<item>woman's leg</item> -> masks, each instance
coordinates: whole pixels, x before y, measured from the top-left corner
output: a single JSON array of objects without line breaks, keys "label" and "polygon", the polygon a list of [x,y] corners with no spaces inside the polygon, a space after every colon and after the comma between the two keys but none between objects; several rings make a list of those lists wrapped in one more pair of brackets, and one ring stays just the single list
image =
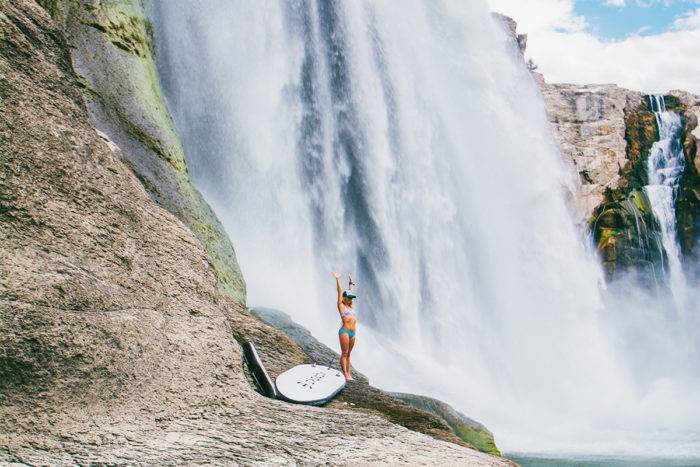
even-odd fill
[{"label": "woman's leg", "polygon": [[351,367],[350,358],[351,352],[354,346],[356,337],[355,339],[354,335],[352,338],[349,338],[349,343],[346,361],[347,371],[347,376],[348,374],[347,380],[351,381],[355,380],[352,378],[351,371]]},{"label": "woman's leg", "polygon": [[339,333],[339,338],[341,350],[341,354],[340,363],[342,371],[347,380],[349,374],[349,367],[348,363],[349,353],[350,339],[347,333],[343,332],[344,333]]}]

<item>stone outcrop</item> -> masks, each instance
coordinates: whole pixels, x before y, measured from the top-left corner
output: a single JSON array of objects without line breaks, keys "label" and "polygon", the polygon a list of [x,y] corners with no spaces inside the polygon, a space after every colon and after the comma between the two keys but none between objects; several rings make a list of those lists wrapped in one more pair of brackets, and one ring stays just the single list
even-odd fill
[{"label": "stone outcrop", "polygon": [[[614,183],[605,186],[600,204],[593,209],[588,221],[588,228],[599,251],[608,278],[612,278],[619,272],[633,270],[640,274],[643,281],[658,283],[665,280],[662,265],[666,260],[661,243],[660,228],[643,187],[648,184],[647,162],[652,146],[659,138],[659,130],[647,96],[639,96],[638,100],[631,100],[624,110],[623,117],[625,145],[625,158],[619,166],[618,177]],[[686,103],[673,94],[664,96],[667,110],[680,113],[683,126],[681,137],[683,142],[686,165],[680,184],[676,201],[677,233],[682,252],[687,257],[692,256],[700,231],[699,225],[700,219],[700,185],[696,168],[697,147],[693,131],[697,124],[697,117],[687,108],[697,99],[685,93]]]},{"label": "stone outcrop", "polygon": [[[464,416],[445,403],[426,397],[409,394],[389,393],[370,386],[367,377],[353,368],[352,372],[355,382],[351,384],[331,403],[330,407],[352,406],[362,410],[376,412],[391,421],[442,440],[468,445],[486,453],[500,456],[500,452],[496,447],[493,435],[482,425]],[[332,365],[337,368],[339,363],[339,354],[320,342],[304,327],[296,323],[285,313],[275,309],[257,307],[250,310],[251,313],[277,329],[281,330],[303,349],[312,361],[326,365]]]},{"label": "stone outcrop", "polygon": [[[547,83],[542,75],[533,71],[533,77],[540,87],[555,140],[565,163],[574,177],[574,187],[569,202],[574,220],[583,231],[590,231],[609,279],[621,271],[641,271],[643,280],[657,282],[663,278],[661,266],[665,254],[660,245],[659,227],[643,189],[647,182],[646,163],[651,146],[659,138],[656,122],[645,95],[610,84],[590,85],[559,84]],[[681,114],[684,127],[682,135],[686,164],[675,206],[679,245],[688,265],[698,254],[696,245],[700,236],[700,158],[696,139],[700,134],[697,124],[700,113],[700,97],[681,91],[671,91],[665,97],[668,110]],[[511,18],[495,15],[512,39],[516,53],[523,54],[525,43],[517,33],[517,26]]]},{"label": "stone outcrop", "polygon": [[686,162],[686,169],[680,182],[679,191],[676,201],[676,211],[678,230],[678,238],[682,253],[686,257],[697,263],[697,259],[700,255],[697,244],[700,237],[700,145],[697,141],[700,137],[700,127],[697,123],[700,119],[700,96],[677,90],[668,93],[678,100],[680,111],[683,117],[684,129],[683,145]]},{"label": "stone outcrop", "polygon": [[435,414],[443,420],[451,427],[455,434],[483,452],[496,455],[501,455],[501,454],[495,443],[493,435],[485,426],[473,420],[459,412],[449,405],[441,401],[429,397],[411,394],[401,393],[389,393],[394,397],[403,401],[412,406],[431,413]]},{"label": "stone outcrop", "polygon": [[587,224],[593,212],[604,200],[604,193],[608,190],[617,190],[624,181],[621,174],[628,163],[625,136],[626,132],[625,115],[637,107],[642,102],[642,94],[626,90],[613,85],[593,85],[549,84],[543,82],[541,86],[548,116],[553,128],[553,134],[564,160],[575,175],[576,192],[573,197],[572,209],[575,221],[582,227]]},{"label": "stone outcrop", "polygon": [[515,50],[520,57],[524,59],[524,54],[527,43],[527,34],[517,34],[517,24],[515,20],[505,15],[496,12],[490,13],[499,25],[500,24],[504,29],[507,35],[507,37],[512,38],[512,42]]},{"label": "stone outcrop", "polygon": [[[261,397],[248,383],[238,341],[255,340],[272,374],[309,359],[300,347],[285,335],[248,314],[239,295],[227,292],[207,241],[188,216],[168,206],[166,196],[183,196],[180,184],[167,185],[168,170],[187,176],[173,134],[167,136],[166,123],[140,105],[151,105],[156,92],[120,116],[112,115],[135,88],[127,81],[119,81],[121,91],[111,94],[102,87],[96,68],[75,66],[86,75],[76,76],[71,52],[88,54],[90,47],[73,36],[73,50],[66,41],[72,27],[87,27],[115,47],[103,57],[130,59],[138,81],[142,76],[138,63],[145,51],[126,30],[140,21],[115,22],[97,18],[101,26],[72,24],[72,14],[89,23],[74,7],[100,16],[102,7],[115,2],[42,1],[58,18],[55,23],[34,0],[0,1],[0,374],[0,463],[55,464],[347,463],[504,465],[505,461],[450,442],[441,441],[387,421],[387,417],[350,406],[319,408],[293,405]],[[148,166],[146,156],[164,161],[149,179],[138,165]],[[107,67],[106,58],[91,58]],[[137,2],[119,2],[129,8]],[[138,156],[139,147],[150,148]]]}]

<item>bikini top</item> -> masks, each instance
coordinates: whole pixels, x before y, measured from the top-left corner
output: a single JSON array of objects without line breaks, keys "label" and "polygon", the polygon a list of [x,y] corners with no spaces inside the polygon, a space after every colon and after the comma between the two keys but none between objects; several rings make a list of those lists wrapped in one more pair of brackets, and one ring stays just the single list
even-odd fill
[{"label": "bikini top", "polygon": [[343,317],[355,317],[355,311],[352,309],[346,306],[342,314]]}]

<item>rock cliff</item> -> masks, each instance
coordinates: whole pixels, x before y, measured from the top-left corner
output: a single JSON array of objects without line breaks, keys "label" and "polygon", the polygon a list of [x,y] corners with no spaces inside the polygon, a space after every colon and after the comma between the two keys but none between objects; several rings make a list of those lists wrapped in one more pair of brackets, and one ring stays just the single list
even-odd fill
[{"label": "rock cliff", "polygon": [[289,337],[250,315],[243,306],[244,290],[231,248],[205,204],[190,185],[183,156],[153,76],[147,25],[138,2],[42,1],[55,21],[33,0],[0,1],[0,359],[0,463],[54,464],[121,463],[170,464],[195,463],[332,463],[505,465],[506,461],[393,424],[382,411],[342,407],[318,408],[293,405],[261,397],[250,385],[243,368],[240,341],[255,340],[272,374],[309,358]]},{"label": "rock cliff", "polygon": [[577,190],[572,205],[575,222],[584,227],[595,209],[603,202],[606,189],[617,189],[623,181],[620,174],[622,168],[627,165],[625,130],[625,113],[637,107],[642,99],[641,93],[626,90],[613,85],[590,85],[584,86],[565,84],[552,84],[541,82],[541,88],[549,119],[552,124],[554,137],[565,161],[576,175],[575,181]]},{"label": "rock cliff", "polygon": [[[590,233],[599,252],[608,280],[625,271],[641,272],[642,280],[657,282],[665,254],[659,246],[659,226],[643,188],[647,181],[646,164],[652,144],[658,140],[658,128],[646,96],[639,92],[625,89],[612,84],[580,85],[547,83],[542,75],[532,70],[534,78],[540,87],[555,139],[562,157],[574,176],[574,190],[569,199],[573,218],[582,230]],[[681,114],[683,128],[682,137],[686,166],[681,180],[675,208],[679,243],[687,264],[691,264],[698,255],[697,244],[700,237],[700,151],[696,140],[700,133],[698,126],[700,97],[683,91],[671,91],[665,96],[668,110]],[[517,34],[517,26],[511,18],[495,15],[514,44],[514,51],[522,56],[525,50],[525,36]]]},{"label": "rock cliff", "polygon": [[[564,159],[576,175],[576,189],[571,204],[576,222],[591,232],[609,279],[618,272],[634,269],[653,281],[665,254],[659,247],[659,226],[643,188],[647,183],[647,162],[652,144],[660,138],[654,114],[649,107],[648,96],[612,85],[588,85],[550,84],[541,80],[541,87],[548,115],[554,130],[554,135]],[[678,223],[678,237],[682,252],[687,258],[694,255],[700,231],[700,186],[697,169],[699,157],[694,132],[697,126],[697,111],[700,97],[680,91],[674,91],[665,96],[668,110],[680,113],[683,124],[683,141],[686,166],[676,202],[676,215]]]}]

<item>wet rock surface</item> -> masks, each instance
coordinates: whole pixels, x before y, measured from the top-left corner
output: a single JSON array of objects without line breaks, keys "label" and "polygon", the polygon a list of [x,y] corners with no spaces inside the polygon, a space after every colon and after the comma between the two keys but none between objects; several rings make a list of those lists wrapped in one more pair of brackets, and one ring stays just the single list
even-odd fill
[{"label": "wet rock surface", "polygon": [[445,421],[452,429],[454,433],[467,442],[481,451],[500,456],[501,454],[495,443],[493,434],[482,424],[473,420],[459,412],[449,405],[436,399],[424,396],[402,393],[389,393],[394,397],[407,403],[412,406],[436,415]]},{"label": "wet rock surface", "polygon": [[0,463],[57,464],[118,463],[167,464],[200,463],[286,463],[504,465],[504,461],[452,443],[441,441],[388,422],[384,417],[350,408],[317,408],[287,404],[262,397],[251,388],[244,371],[239,340],[254,340],[266,354],[268,366],[274,373],[309,358],[286,335],[252,317],[235,298],[223,291],[206,247],[182,219],[156,202],[135,173],[126,146],[94,130],[83,97],[85,86],[76,75],[62,30],[34,0],[0,2],[0,138],[0,423]]},{"label": "wet rock surface", "polygon": [[697,262],[700,257],[697,244],[700,239],[700,145],[697,140],[700,136],[700,127],[698,123],[700,116],[700,97],[683,91],[670,91],[670,95],[678,99],[684,126],[683,148],[686,161],[686,168],[680,182],[678,195],[676,201],[676,212],[678,228],[678,238],[682,253],[687,259],[687,263]]}]

